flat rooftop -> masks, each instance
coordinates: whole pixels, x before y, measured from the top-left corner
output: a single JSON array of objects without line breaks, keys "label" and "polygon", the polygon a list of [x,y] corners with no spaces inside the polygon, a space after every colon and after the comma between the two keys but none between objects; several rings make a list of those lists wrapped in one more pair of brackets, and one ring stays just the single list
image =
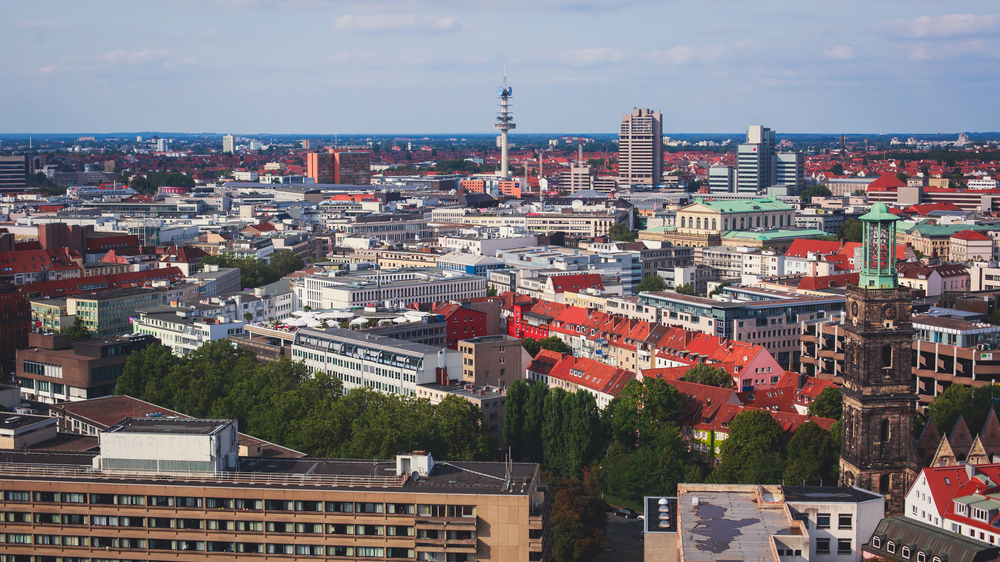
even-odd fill
[{"label": "flat rooftop", "polygon": [[[241,459],[237,471],[218,474],[211,473],[186,475],[127,472],[106,473],[92,469],[92,460],[96,453],[33,452],[6,452],[0,460],[0,475],[6,479],[57,481],[65,480],[86,482],[99,479],[103,483],[155,483],[168,482],[172,486],[202,486],[243,488],[294,489],[311,486],[320,489],[370,489],[430,494],[463,493],[506,495],[529,495],[533,490],[531,485],[538,475],[538,464],[514,463],[509,466],[501,462],[450,462],[436,461],[430,475],[404,481],[396,473],[396,460],[334,459],[299,458],[295,459]],[[65,465],[62,469],[25,470],[25,465]]]},{"label": "flat rooftop", "polygon": [[858,503],[880,499],[880,495],[853,487],[813,486],[782,486],[785,502],[839,503]]},{"label": "flat rooftop", "polygon": [[[739,561],[758,562],[775,560],[770,544],[770,537],[779,534],[790,535],[791,527],[783,508],[762,508],[755,493],[756,486],[727,485],[723,486],[691,486],[690,491],[682,486],[678,495],[678,516],[680,527],[680,546],[683,558],[686,562],[705,561],[719,561],[734,562]],[[693,505],[694,496],[698,499],[697,505]]]},{"label": "flat rooftop", "polygon": [[170,434],[199,435],[211,435],[232,422],[228,420],[203,420],[177,419],[154,417],[136,419],[127,419],[117,426],[110,428],[108,432],[127,433],[147,433]]}]

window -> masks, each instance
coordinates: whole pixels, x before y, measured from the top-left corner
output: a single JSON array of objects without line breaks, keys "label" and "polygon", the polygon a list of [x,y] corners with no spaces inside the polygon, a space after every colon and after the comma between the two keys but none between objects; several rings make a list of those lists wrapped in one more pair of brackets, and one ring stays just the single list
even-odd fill
[{"label": "window", "polygon": [[838,521],[838,529],[852,529],[852,514],[839,514]]},{"label": "window", "polygon": [[821,538],[816,540],[816,554],[830,554],[830,539],[826,538]]},{"label": "window", "polygon": [[881,548],[881,538],[878,536],[873,536],[872,539],[872,546],[875,548]]},{"label": "window", "polygon": [[386,504],[386,513],[391,514],[402,514],[411,515],[415,513],[415,508],[414,504]]},{"label": "window", "polygon": [[379,503],[369,503],[355,502],[355,513],[383,513],[383,504]]},{"label": "window", "polygon": [[830,513],[821,513],[817,515],[817,529],[826,529],[830,528]]},{"label": "window", "polygon": [[890,553],[896,553],[897,548],[895,542],[891,540],[887,542],[886,551]]},{"label": "window", "polygon": [[6,501],[24,501],[26,502],[31,500],[30,492],[26,491],[7,491],[5,494]]},{"label": "window", "polygon": [[884,444],[890,440],[891,432],[890,419],[886,418],[882,420],[881,425],[880,439]]},{"label": "window", "polygon": [[893,354],[892,345],[887,344],[882,347],[882,364],[883,368],[892,368],[892,358]]},{"label": "window", "polygon": [[903,558],[910,558],[911,554],[911,550],[909,546],[904,546],[900,549],[900,553]]},{"label": "window", "polygon": [[917,555],[916,556],[916,561],[919,562],[926,562],[926,553],[922,551],[918,551]]},{"label": "window", "polygon": [[852,543],[851,539],[838,539],[838,544],[837,553],[840,555],[848,554],[852,554]]},{"label": "window", "polygon": [[176,497],[176,507],[195,507],[200,508],[203,504],[202,498],[198,497]]}]

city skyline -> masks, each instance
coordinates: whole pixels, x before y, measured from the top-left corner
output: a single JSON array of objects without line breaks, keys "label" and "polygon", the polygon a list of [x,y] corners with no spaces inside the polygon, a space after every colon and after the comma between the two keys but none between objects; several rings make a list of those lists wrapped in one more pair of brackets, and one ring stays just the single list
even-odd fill
[{"label": "city skyline", "polygon": [[0,93],[5,110],[0,120],[3,133],[106,133],[149,130],[254,134],[363,134],[367,132],[489,134],[498,108],[495,92],[505,70],[516,95],[512,107],[522,134],[568,131],[615,132],[622,113],[639,106],[663,111],[663,133],[701,131],[710,134],[735,132],[758,122],[784,133],[863,131],[871,133],[999,130],[1000,112],[992,102],[1000,66],[1000,17],[994,4],[980,1],[942,3],[906,1],[808,6],[784,2],[763,7],[724,2],[707,5],[663,5],[640,0],[521,3],[387,2],[362,4],[317,0],[229,0],[202,4],[180,0],[136,4],[109,0],[79,5],[57,1],[0,6],[1,43],[8,54],[0,65],[12,86]]}]

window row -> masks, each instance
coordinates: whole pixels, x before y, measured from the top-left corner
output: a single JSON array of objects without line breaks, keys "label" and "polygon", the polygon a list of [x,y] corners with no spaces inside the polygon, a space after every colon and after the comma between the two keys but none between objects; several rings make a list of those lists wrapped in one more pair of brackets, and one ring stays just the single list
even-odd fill
[{"label": "window row", "polygon": [[461,505],[411,504],[356,502],[336,502],[244,499],[167,496],[129,495],[15,491],[4,491],[4,499],[9,502],[68,503],[103,505],[200,508],[215,509],[233,509],[241,511],[254,511],[259,510],[372,514],[413,515],[437,517],[476,517],[475,506]]}]

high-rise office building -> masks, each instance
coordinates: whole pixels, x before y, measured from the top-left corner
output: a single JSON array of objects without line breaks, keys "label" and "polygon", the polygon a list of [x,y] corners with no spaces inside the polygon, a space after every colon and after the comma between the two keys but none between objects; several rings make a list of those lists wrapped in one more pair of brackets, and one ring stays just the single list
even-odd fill
[{"label": "high-rise office building", "polygon": [[20,191],[25,187],[26,177],[26,160],[24,156],[4,156],[0,158],[0,192],[9,191]]},{"label": "high-rise office building", "polygon": [[776,185],[784,185],[789,186],[793,185],[800,189],[805,188],[804,171],[804,159],[802,153],[790,152],[777,153],[776,160]]},{"label": "high-rise office building", "polygon": [[232,134],[228,134],[223,137],[223,153],[235,153],[235,138]]},{"label": "high-rise office building", "polygon": [[737,192],[744,193],[755,193],[775,184],[777,173],[777,161],[775,151],[775,133],[771,129],[760,126],[751,126],[748,131],[746,143],[739,145],[738,150],[737,175]]},{"label": "high-rise office building", "polygon": [[662,183],[662,173],[663,149],[661,112],[647,109],[635,109],[629,114],[624,114],[619,137],[619,169],[620,181],[627,185],[641,184],[656,185]]},{"label": "high-rise office building", "polygon": [[712,193],[732,193],[736,192],[736,171],[734,167],[730,166],[713,166],[709,168],[709,188]]},{"label": "high-rise office building", "polygon": [[354,152],[340,151],[332,152],[308,153],[307,158],[307,176],[314,179],[316,183],[360,185],[371,185],[371,163],[370,152]]}]

